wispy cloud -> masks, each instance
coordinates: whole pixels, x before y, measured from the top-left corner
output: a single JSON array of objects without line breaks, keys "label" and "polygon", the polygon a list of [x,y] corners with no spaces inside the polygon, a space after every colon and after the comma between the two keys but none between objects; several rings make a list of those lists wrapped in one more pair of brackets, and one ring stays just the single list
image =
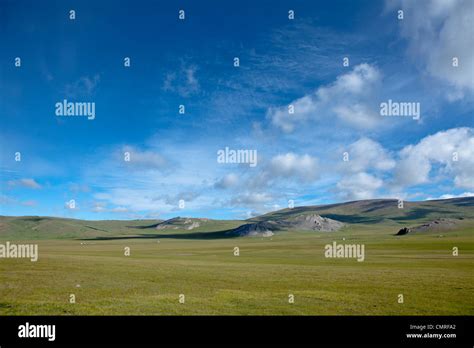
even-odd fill
[{"label": "wispy cloud", "polygon": [[95,92],[100,81],[100,76],[101,75],[97,74],[91,77],[89,76],[82,76],[77,80],[71,83],[66,84],[64,91],[65,96],[71,98],[88,97],[92,96]]},{"label": "wispy cloud", "polygon": [[271,120],[272,124],[286,132],[292,132],[297,125],[301,125],[307,122],[327,122],[334,118],[338,118],[343,124],[358,128],[371,128],[380,123],[380,117],[377,103],[374,102],[374,93],[381,80],[381,74],[377,68],[368,64],[362,64],[357,66],[351,71],[341,75],[331,84],[320,87],[313,93],[304,96],[290,102],[285,106],[277,108],[270,108],[267,113],[267,117]]},{"label": "wispy cloud", "polygon": [[186,65],[183,62],[178,70],[179,71],[170,72],[166,74],[162,87],[164,91],[176,93],[183,97],[188,97],[195,94],[199,93],[200,89],[200,85],[199,81],[197,77],[197,73],[198,69],[196,65]]},{"label": "wispy cloud", "polygon": [[14,187],[23,187],[33,189],[40,189],[43,187],[33,179],[29,178],[24,178],[22,179],[16,180],[12,180],[8,181],[8,186],[13,188]]},{"label": "wispy cloud", "polygon": [[[433,1],[390,0],[386,2],[387,6],[386,12],[401,9],[405,11],[405,15],[399,26],[401,35],[409,42],[409,52],[414,59],[420,62],[419,66],[433,77],[442,81],[455,88],[454,92],[451,88],[446,88],[446,96],[448,100],[458,100],[467,92],[473,95],[474,89],[474,51],[472,47],[472,39],[474,35],[474,22],[473,18],[474,4],[471,0],[445,1],[438,0]],[[458,66],[453,66],[453,58],[458,58]]]}]

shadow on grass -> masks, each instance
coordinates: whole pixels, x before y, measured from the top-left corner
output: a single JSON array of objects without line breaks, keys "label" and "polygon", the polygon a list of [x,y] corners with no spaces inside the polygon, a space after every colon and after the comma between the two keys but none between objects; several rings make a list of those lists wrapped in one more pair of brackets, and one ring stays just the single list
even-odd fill
[{"label": "shadow on grass", "polygon": [[198,240],[228,239],[237,237],[237,235],[230,233],[234,230],[230,229],[228,230],[209,232],[180,233],[158,234],[141,234],[134,236],[116,236],[104,237],[104,236],[92,238],[83,238],[78,240],[90,241],[109,240],[118,240],[141,239],[175,239]]},{"label": "shadow on grass", "polygon": [[109,232],[109,231],[101,229],[87,225],[84,226],[90,229],[99,231],[104,232]]},{"label": "shadow on grass", "polygon": [[[393,199],[386,199],[382,200],[378,200],[373,202],[355,201],[341,203],[331,204],[323,206],[312,206],[296,207],[291,209],[287,209],[277,212],[273,212],[263,216],[249,219],[246,221],[253,222],[264,221],[268,219],[275,220],[284,219],[302,214],[316,214],[325,217],[348,223],[377,223],[381,222],[385,219],[381,217],[376,217],[364,216],[363,214],[386,208],[393,205],[395,208],[398,201]],[[349,214],[341,214],[331,213],[331,210],[345,208],[346,206]]]},{"label": "shadow on grass", "polygon": [[430,214],[436,214],[440,215],[444,217],[452,217],[445,214],[452,214],[452,216],[456,216],[460,214],[459,213],[455,211],[443,210],[431,208],[413,208],[411,211],[401,216],[393,217],[387,217],[390,219],[397,221],[416,220],[425,218]]},{"label": "shadow on grass", "polygon": [[159,224],[160,226],[160,223],[156,223],[154,224],[143,226],[126,226],[127,228],[138,229],[143,229],[156,228]]},{"label": "shadow on grass", "polygon": [[453,201],[452,204],[458,206],[474,206],[474,197],[467,197],[463,198],[460,198],[451,200]]},{"label": "shadow on grass", "polygon": [[365,209],[360,212],[363,213],[370,213],[375,211],[384,209],[389,208],[397,208],[398,204],[398,200],[392,199],[387,199],[382,201],[370,202],[367,204]]},{"label": "shadow on grass", "polygon": [[351,215],[331,214],[323,214],[320,216],[346,223],[351,223],[358,224],[356,223],[371,224],[375,224],[384,221],[384,218],[378,217],[374,217],[355,215]]},{"label": "shadow on grass", "polygon": [[23,220],[33,222],[40,222],[46,220],[51,220],[51,218],[47,217],[32,216],[30,217],[22,217]]}]

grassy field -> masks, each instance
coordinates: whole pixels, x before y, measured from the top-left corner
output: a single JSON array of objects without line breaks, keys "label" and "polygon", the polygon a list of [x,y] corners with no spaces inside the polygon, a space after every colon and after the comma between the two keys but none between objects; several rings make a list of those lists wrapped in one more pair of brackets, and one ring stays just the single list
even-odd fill
[{"label": "grassy field", "polygon": [[[379,230],[373,226],[356,225],[332,234],[293,231],[280,233],[270,238],[251,237],[209,240],[201,239],[158,238],[151,234],[150,238],[103,240],[32,240],[39,244],[40,256],[36,263],[25,259],[3,259],[0,263],[0,315],[144,315],[247,314],[264,315],[399,315],[443,315],[474,314],[473,294],[474,286],[473,264],[474,258],[474,240],[471,228],[460,229],[440,238],[438,234],[432,234],[394,237],[392,231]],[[324,245],[333,241],[347,243],[364,243],[366,250],[365,262],[358,262],[354,259],[328,259],[324,257]],[[452,246],[459,247],[460,256],[452,256]],[[69,294],[76,294],[76,304],[69,304]],[[404,304],[397,303],[397,294],[404,294]],[[131,256],[124,256],[125,246],[131,247]],[[291,305],[288,300],[289,293],[295,295],[295,302]],[[240,256],[234,256],[233,249],[237,246],[240,250]],[[185,303],[179,303],[179,294],[185,294]]]},{"label": "grassy field", "polygon": [[[293,214],[316,213],[343,221],[347,225],[338,232],[279,231],[272,237],[234,237],[225,232],[247,222],[243,221],[201,221],[201,226],[190,231],[184,228],[157,230],[158,221],[143,220],[125,221],[90,221],[37,217],[0,217],[0,242],[37,243],[39,247],[39,260],[33,263],[28,259],[0,259],[0,315],[203,315],[210,314],[233,315],[474,315],[474,199],[453,200],[410,203],[403,209],[397,209],[394,200],[362,201],[331,206],[301,207],[269,214],[266,218],[277,219]],[[324,246],[333,242],[344,244],[365,244],[365,260],[324,258]],[[394,235],[401,227],[416,225],[440,217],[458,218],[456,228],[444,231],[429,231],[401,236]],[[69,303],[71,293],[76,296],[76,304]],[[459,256],[452,256],[453,247],[459,248]],[[130,256],[123,255],[126,247],[130,247]],[[239,247],[240,255],[234,256],[234,247]],[[398,303],[398,294],[403,294],[404,302]],[[180,293],[185,295],[184,303],[179,302]],[[289,294],[294,295],[294,303],[289,303]]]}]

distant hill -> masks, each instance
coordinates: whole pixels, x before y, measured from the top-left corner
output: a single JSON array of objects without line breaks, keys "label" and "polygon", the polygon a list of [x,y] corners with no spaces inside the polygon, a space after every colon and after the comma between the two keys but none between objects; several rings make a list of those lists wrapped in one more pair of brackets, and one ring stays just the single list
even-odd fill
[{"label": "distant hill", "polygon": [[200,218],[183,218],[179,217],[164,221],[160,220],[101,220],[95,221],[53,217],[25,216],[14,217],[10,216],[0,216],[0,239],[105,239],[122,238],[135,236],[144,237],[155,237],[166,236],[170,238],[177,234],[191,233],[197,237],[213,238],[222,234],[217,232],[226,231],[242,225],[245,221],[235,220],[215,220]]},{"label": "distant hill", "polygon": [[97,221],[50,217],[30,216],[11,217],[9,216],[0,216],[0,238],[4,239],[8,238],[29,239],[59,239],[82,238],[116,235],[122,235],[133,234],[142,229],[146,229],[151,226],[155,226],[163,220],[101,220]]},{"label": "distant hill", "polygon": [[173,229],[174,230],[179,229],[192,230],[206,225],[213,220],[205,218],[195,218],[177,217],[174,218],[170,219],[157,224],[156,229],[159,230]]},{"label": "distant hill", "polygon": [[428,222],[440,218],[455,218],[474,219],[474,197],[466,197],[441,200],[435,200],[415,202],[404,202],[402,210],[398,206],[398,200],[394,199],[385,199],[363,200],[334,204],[314,206],[306,206],[283,209],[246,220],[250,222],[257,222],[273,220],[278,221],[300,215],[316,214],[328,218],[349,224],[356,224],[361,223],[368,224],[383,223],[410,224],[414,222]]},{"label": "distant hill", "polygon": [[303,214],[279,216],[276,220],[271,219],[245,224],[227,233],[239,236],[256,236],[271,237],[275,231],[288,230],[308,231],[327,232],[333,232],[341,229],[344,225],[344,223],[312,213],[303,213]]},{"label": "distant hill", "polygon": [[[440,200],[413,202],[404,202],[403,210],[398,207],[398,201],[394,199],[361,200],[335,204],[289,208],[276,211],[243,221],[237,220],[215,220],[203,218],[178,217],[167,220],[111,220],[93,221],[63,218],[31,216],[12,217],[8,216],[0,216],[0,239],[64,239],[99,238],[103,239],[128,236],[157,237],[164,236],[171,237],[204,238],[220,238],[231,236],[257,235],[270,236],[276,231],[287,230],[326,232],[336,231],[344,226],[359,225],[382,225],[392,229],[395,233],[404,227],[412,227],[418,225],[434,226],[439,230],[439,225],[435,221],[446,219],[474,221],[474,197]],[[414,230],[427,231],[431,228],[421,227]]]}]

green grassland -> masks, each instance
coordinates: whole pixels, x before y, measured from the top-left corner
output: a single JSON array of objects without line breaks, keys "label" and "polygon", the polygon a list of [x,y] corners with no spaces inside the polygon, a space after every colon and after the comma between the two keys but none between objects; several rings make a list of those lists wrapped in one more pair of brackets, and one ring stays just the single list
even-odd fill
[{"label": "green grassland", "polygon": [[[225,231],[240,225],[243,221],[210,221],[194,230],[155,230],[156,221],[119,221],[99,222],[59,219],[32,221],[32,217],[22,218],[4,217],[0,218],[0,242],[17,241],[39,244],[39,258],[36,263],[26,259],[0,259],[0,315],[274,315],[474,315],[474,222],[472,205],[462,204],[433,203],[429,206],[413,206],[401,212],[382,204],[377,207],[339,207],[325,208],[326,215],[337,215],[348,224],[338,232],[281,231],[270,237],[231,237]],[[427,221],[434,216],[451,216],[464,217],[457,227],[451,230],[394,236],[400,227]],[[333,242],[365,245],[365,262],[358,262],[354,259],[332,259],[324,257],[324,246]],[[324,215],[323,208],[307,207],[305,209]],[[452,256],[452,247],[459,247],[459,256]],[[69,303],[70,294],[76,295],[76,304]],[[124,256],[124,247],[130,247],[131,256]],[[404,294],[404,304],[398,303],[398,294]],[[240,247],[240,256],[234,256],[234,247]],[[185,294],[185,303],[179,303],[179,294]],[[294,304],[288,301],[288,294],[294,294]]]}]

